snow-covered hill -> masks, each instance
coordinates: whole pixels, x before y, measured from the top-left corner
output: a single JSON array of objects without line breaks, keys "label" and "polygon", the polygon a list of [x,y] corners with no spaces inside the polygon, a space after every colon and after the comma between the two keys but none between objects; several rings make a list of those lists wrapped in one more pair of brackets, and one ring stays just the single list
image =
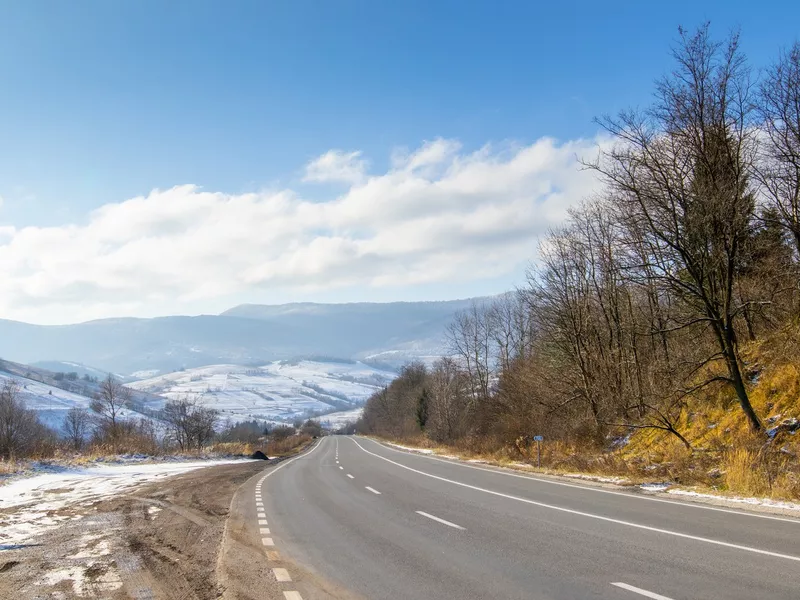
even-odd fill
[{"label": "snow-covered hill", "polygon": [[296,419],[351,410],[361,405],[372,393],[386,385],[396,376],[395,372],[377,368],[358,362],[337,362],[302,360],[298,361],[275,361],[259,367],[248,367],[226,364],[194,368],[149,378],[128,384],[132,388],[161,396],[165,399],[195,398],[205,405],[219,411],[223,421],[239,422],[254,419],[258,420],[290,422]]},{"label": "snow-covered hill", "polygon": [[319,419],[322,426],[328,429],[337,429],[345,425],[355,423],[361,416],[363,412],[363,406],[346,411],[342,411],[328,414],[323,416]]},{"label": "snow-covered hill", "polygon": [[[62,430],[64,419],[68,410],[74,407],[79,407],[88,410],[92,400],[91,395],[96,392],[97,384],[80,381],[76,382],[65,382],[83,393],[69,391],[46,382],[49,378],[46,371],[29,367],[27,371],[21,372],[22,365],[10,365],[6,362],[5,369],[0,370],[0,386],[6,379],[15,379],[20,387],[19,396],[26,408],[36,411],[41,422],[57,431]],[[142,393],[135,395],[135,405],[144,409],[149,408],[153,409],[158,408],[159,400]],[[126,419],[148,418],[144,414],[126,408],[121,411],[121,418]]]}]

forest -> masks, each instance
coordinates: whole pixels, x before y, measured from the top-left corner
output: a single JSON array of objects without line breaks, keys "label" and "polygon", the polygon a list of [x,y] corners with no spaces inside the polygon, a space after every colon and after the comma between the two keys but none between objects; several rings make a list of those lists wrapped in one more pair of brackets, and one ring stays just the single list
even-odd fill
[{"label": "forest", "polygon": [[543,463],[553,469],[620,473],[632,478],[662,478],[734,492],[800,498],[797,432],[800,428],[799,316],[800,310],[800,43],[779,52],[771,65],[751,66],[742,50],[738,32],[717,40],[706,24],[694,31],[680,30],[672,52],[673,70],[656,81],[650,106],[596,119],[605,134],[595,156],[581,157],[582,167],[597,174],[597,191],[571,210],[567,221],[544,238],[524,280],[517,290],[478,302],[459,314],[449,328],[449,355],[431,365],[409,364],[391,385],[370,397],[357,428],[363,433],[515,461],[531,461],[533,435],[545,436]]}]

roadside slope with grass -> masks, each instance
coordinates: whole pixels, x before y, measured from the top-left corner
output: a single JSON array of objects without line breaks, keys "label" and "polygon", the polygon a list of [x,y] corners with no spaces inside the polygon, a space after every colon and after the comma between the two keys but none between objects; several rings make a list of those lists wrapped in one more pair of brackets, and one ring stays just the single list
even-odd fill
[{"label": "roadside slope with grass", "polygon": [[[754,408],[764,424],[764,432],[753,432],[737,407],[735,393],[723,383],[708,386],[687,396],[675,423],[676,428],[690,444],[690,450],[675,434],[656,428],[612,428],[601,446],[579,441],[553,440],[547,429],[531,431],[546,438],[541,445],[541,469],[537,469],[537,447],[532,437],[503,439],[496,436],[469,435],[450,443],[435,440],[418,428],[413,434],[395,435],[385,431],[378,434],[366,432],[377,439],[409,449],[442,456],[512,468],[622,485],[644,485],[648,491],[669,490],[673,493],[694,493],[735,498],[744,503],[755,504],[752,498],[771,499],[774,506],[787,507],[782,501],[800,501],[800,337],[800,327],[793,325],[759,341],[743,346],[743,355],[749,378],[748,390]],[[706,372],[701,375],[709,379],[714,372]]]}]

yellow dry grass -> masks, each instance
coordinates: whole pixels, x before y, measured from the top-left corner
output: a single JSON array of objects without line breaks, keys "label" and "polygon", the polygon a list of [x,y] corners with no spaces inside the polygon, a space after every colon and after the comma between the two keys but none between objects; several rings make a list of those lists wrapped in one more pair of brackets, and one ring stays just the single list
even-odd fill
[{"label": "yellow dry grass", "polygon": [[[690,453],[676,436],[657,429],[640,429],[632,431],[627,442],[617,450],[598,452],[581,445],[547,440],[542,446],[542,471],[556,474],[577,473],[619,477],[630,483],[668,481],[712,493],[790,500],[800,500],[800,432],[780,431],[772,440],[763,433],[754,434],[750,429],[733,391],[729,386],[714,384],[703,389],[689,398],[678,420],[677,428],[694,448]],[[743,349],[745,365],[754,377],[748,389],[750,399],[766,430],[775,427],[785,420],[800,417],[800,326],[793,325]],[[536,445],[520,449],[511,444],[498,444],[493,440],[465,440],[452,446],[436,444],[423,436],[411,439],[391,440],[404,445],[430,449],[439,454],[452,455],[464,459],[480,459],[492,464],[530,470],[536,462]],[[708,370],[703,376],[713,375]]]}]

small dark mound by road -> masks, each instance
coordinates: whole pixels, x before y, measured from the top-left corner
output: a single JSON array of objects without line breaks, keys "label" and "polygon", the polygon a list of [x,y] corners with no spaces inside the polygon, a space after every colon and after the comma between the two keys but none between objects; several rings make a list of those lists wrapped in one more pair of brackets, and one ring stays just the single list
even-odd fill
[{"label": "small dark mound by road", "polygon": [[264,453],[259,450],[256,450],[251,456],[252,459],[264,460],[268,460],[268,458]]}]

